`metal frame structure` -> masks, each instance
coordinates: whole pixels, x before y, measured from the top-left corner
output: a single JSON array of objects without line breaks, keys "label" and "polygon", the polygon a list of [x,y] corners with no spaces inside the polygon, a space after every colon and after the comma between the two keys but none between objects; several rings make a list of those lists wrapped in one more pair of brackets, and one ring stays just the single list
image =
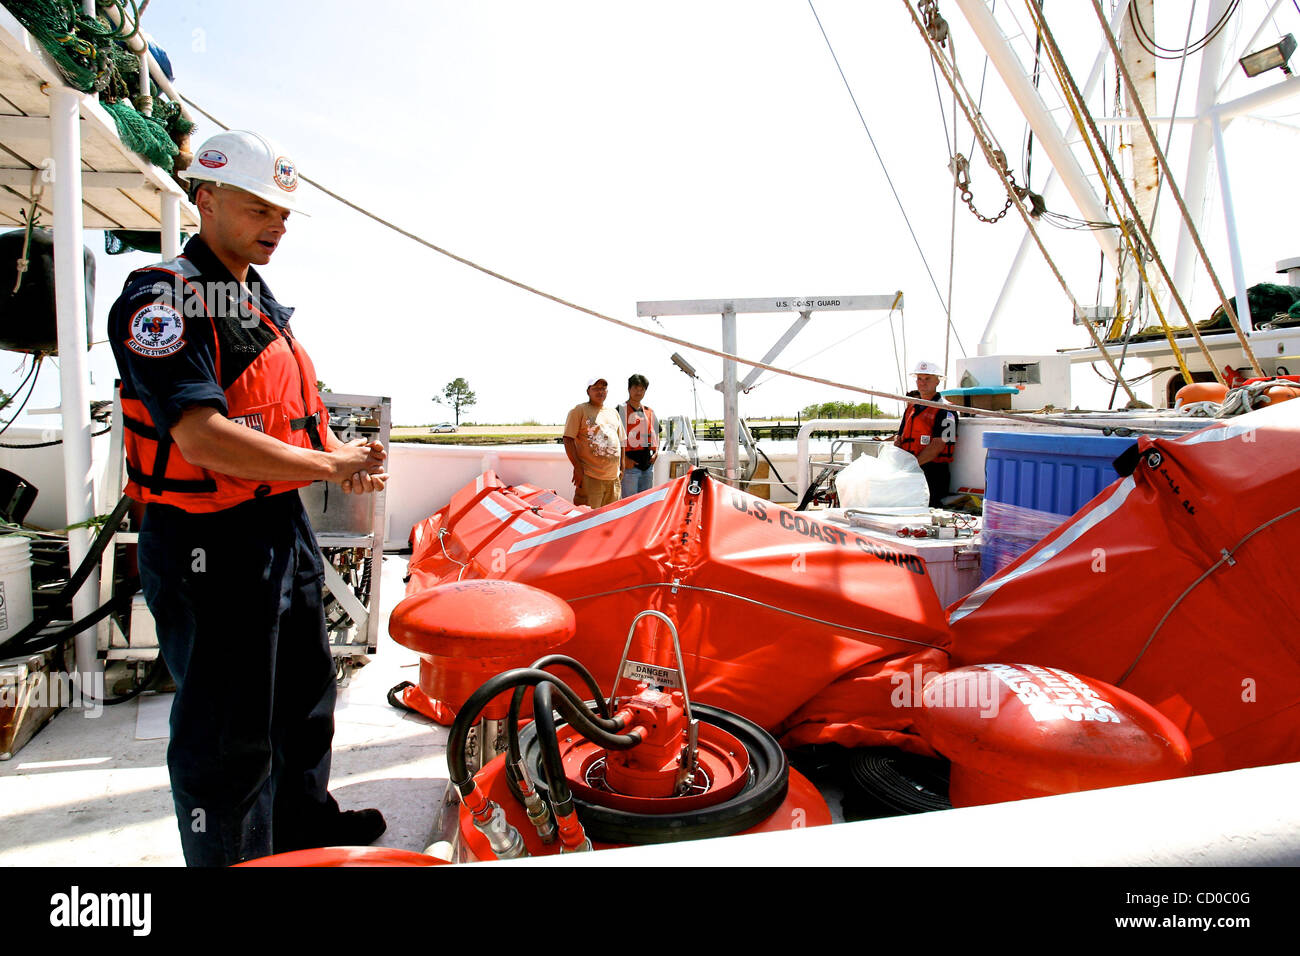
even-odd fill
[{"label": "metal frame structure", "polygon": [[[1247,285],[1241,260],[1231,193],[1223,131],[1232,119],[1262,106],[1300,93],[1300,77],[1293,77],[1225,103],[1217,102],[1231,74],[1221,79],[1229,41],[1228,31],[1221,31],[1202,51],[1194,117],[1152,117],[1156,126],[1171,122],[1193,124],[1183,191],[1188,209],[1198,212],[1204,208],[1211,157],[1217,165],[1233,278],[1235,306],[1245,332],[1254,331],[1246,295]],[[1067,145],[1080,134],[1072,123],[1059,130],[1039,92],[1029,84],[1022,64],[984,0],[954,0],[1053,161],[1054,168],[1086,217],[1092,218],[1096,195]],[[980,355],[995,351],[994,332],[1031,244],[1027,235],[1011,266],[980,342]],[[1187,289],[1198,259],[1187,224],[1181,222],[1173,270],[1174,286]],[[1090,96],[1110,52],[1104,40],[1083,90]],[[1232,0],[1212,0],[1206,14],[1207,30],[1216,24]],[[1111,19],[1111,31],[1118,33],[1130,3],[1122,0]],[[1113,240],[1107,229],[1094,233],[1111,262]],[[1137,124],[1136,117],[1099,118],[1101,124]],[[1082,359],[1095,358],[1095,349],[1083,349],[1079,354]],[[1262,26],[1246,45],[1251,47],[1262,33]]]},{"label": "metal frame structure", "polygon": [[[736,315],[743,313],[797,313],[796,320],[762,358],[762,364],[770,364],[807,325],[813,311],[855,311],[868,310],[885,311],[903,307],[903,294],[899,292],[890,295],[828,296],[801,296],[768,298],[644,301],[637,302],[637,316],[644,317],[720,314],[722,321],[722,351],[732,355],[737,354],[737,334]],[[716,386],[724,395],[724,462],[725,480],[734,486],[740,482],[739,465],[740,426],[738,404],[738,390],[751,386],[761,370],[754,368],[742,384],[737,381],[737,361],[725,358],[723,381]]]}]

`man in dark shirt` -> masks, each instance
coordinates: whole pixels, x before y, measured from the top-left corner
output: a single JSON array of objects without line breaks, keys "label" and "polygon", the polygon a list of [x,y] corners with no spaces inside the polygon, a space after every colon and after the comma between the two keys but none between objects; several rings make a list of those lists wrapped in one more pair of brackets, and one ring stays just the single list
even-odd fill
[{"label": "man in dark shirt", "polygon": [[308,846],[372,843],[385,829],[379,810],[342,812],[328,790],[335,681],[322,610],[322,567],[319,551],[296,489],[315,480],[329,480],[356,494],[383,490],[385,451],[377,441],[342,443],[330,432],[312,364],[288,325],[293,310],[279,304],[252,265],[266,265],[284,234],[299,182],[292,162],[255,133],[231,132],[207,140],[190,174],[203,226],[180,258],[132,273],[109,316],[109,337],[121,377],[130,496],[146,503],[137,554],[144,593],[155,620],[161,650],[176,683],[168,761],[184,855],[189,865],[221,865]]}]

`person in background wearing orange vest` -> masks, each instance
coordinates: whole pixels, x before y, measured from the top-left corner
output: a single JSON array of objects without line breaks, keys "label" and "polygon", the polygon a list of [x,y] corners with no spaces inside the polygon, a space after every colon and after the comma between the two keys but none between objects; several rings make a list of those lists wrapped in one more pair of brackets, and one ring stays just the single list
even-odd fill
[{"label": "person in background wearing orange vest", "polygon": [[337,678],[324,626],[321,555],[297,490],[317,479],[338,483],[345,492],[363,494],[384,489],[386,452],[379,442],[340,442],[331,432],[312,363],[288,324],[292,310],[278,303],[253,267],[267,264],[286,232],[290,211],[301,212],[294,162],[257,134],[235,131],[214,135],[201,146],[188,173],[202,226],[180,257],[132,272],[109,316],[109,339],[119,368],[128,476],[127,495],[145,504],[138,546],[141,585],[155,621],[161,651],[175,682],[168,764],[184,857],[190,866],[221,866],[296,848],[373,843],[387,826],[377,809],[342,812],[328,789]]},{"label": "person in background wearing orange vest", "polygon": [[648,379],[642,374],[634,374],[628,378],[628,400],[618,405],[616,409],[623,421],[626,438],[623,451],[624,459],[624,468],[621,493],[626,498],[651,488],[653,484],[654,462],[658,453],[658,421],[652,409],[642,403],[648,387]]},{"label": "person in background wearing orange vest", "polygon": [[[929,507],[941,507],[942,499],[950,493],[950,464],[953,459],[957,435],[957,414],[952,411],[909,403],[904,413],[894,445],[916,456],[929,488]],[[921,360],[912,371],[916,377],[917,389],[906,394],[910,397],[915,397],[930,401],[943,401],[936,390],[943,371],[936,363]]]}]

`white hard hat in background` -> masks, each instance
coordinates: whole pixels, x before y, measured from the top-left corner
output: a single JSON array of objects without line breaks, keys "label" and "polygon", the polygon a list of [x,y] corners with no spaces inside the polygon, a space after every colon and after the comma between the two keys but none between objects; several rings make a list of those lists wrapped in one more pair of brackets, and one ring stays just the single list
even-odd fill
[{"label": "white hard hat in background", "polygon": [[943,378],[942,369],[935,363],[923,360],[917,363],[911,374],[914,375],[935,375]]},{"label": "white hard hat in background", "polygon": [[259,134],[246,131],[228,131],[209,137],[196,152],[194,162],[182,175],[192,183],[206,181],[236,187],[268,202],[302,215],[307,215],[299,204],[300,181],[295,163]]}]

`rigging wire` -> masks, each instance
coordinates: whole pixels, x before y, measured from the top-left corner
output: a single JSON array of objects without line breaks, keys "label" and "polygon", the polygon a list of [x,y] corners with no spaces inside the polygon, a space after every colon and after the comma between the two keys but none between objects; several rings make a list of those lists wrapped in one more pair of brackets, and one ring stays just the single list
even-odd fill
[{"label": "rigging wire", "polygon": [[[1143,328],[1148,324],[1153,294],[1144,294],[1145,288],[1139,281],[1136,289],[1137,299],[1124,325],[1119,365],[1121,374],[1133,336],[1139,330],[1138,319],[1140,314],[1143,318]],[[1190,39],[1198,0],[1192,0],[1185,34],[1183,54],[1179,59],[1179,69],[1171,109],[1171,116],[1176,117],[1190,46]],[[1158,174],[1156,193],[1152,206],[1150,216],[1152,227],[1156,226],[1158,213],[1165,186],[1164,177]],[[1117,299],[1122,299],[1126,291],[1122,285],[1124,271],[1122,267],[1116,275]],[[1176,124],[1170,121],[1163,150],[1168,154]],[[1107,408],[1114,408],[1117,382],[1111,382],[1112,389]],[[1117,68],[1116,101],[1115,115],[1120,115],[1119,97],[1120,85]],[[1148,380],[1151,372],[1138,378],[1139,383]],[[1093,365],[1094,371],[1105,380],[1104,376]]]},{"label": "rigging wire", "polygon": [[[886,320],[892,321],[893,316],[896,311],[902,313],[899,309],[891,308],[885,317],[876,320],[854,331],[841,339],[798,361],[791,364],[789,368],[794,369],[805,365],[810,361],[879,325]],[[778,377],[775,373],[767,376],[758,381],[746,391],[750,392]]]},{"label": "rigging wire", "polygon": [[[983,62],[979,92],[976,101],[976,109],[981,111],[989,63],[989,57],[986,51]],[[976,143],[976,138],[973,130],[972,135],[971,144],[966,155],[973,155]],[[997,9],[997,0],[992,0],[990,11],[991,14],[996,15]],[[954,45],[954,63],[955,61],[955,43]],[[954,130],[955,128],[955,118],[954,120]]]},{"label": "rigging wire", "polygon": [[[1170,365],[1155,368],[1127,380],[1132,384],[1141,384],[1161,374],[1172,371],[1177,371],[1177,366]],[[1117,381],[1104,373],[1095,363],[1088,363],[1093,372],[1105,383],[1113,386],[1117,385]]]},{"label": "rigging wire", "polygon": [[[1238,318],[1214,269],[1178,187],[1173,181],[1166,156],[1160,148],[1158,138],[1140,101],[1133,93],[1134,83],[1123,63],[1118,44],[1098,0],[1091,0],[1094,12],[1100,23],[1107,42],[1116,60],[1122,80],[1133,99],[1140,120],[1167,181],[1197,252],[1214,287],[1224,311],[1256,376],[1262,376],[1262,370],[1248,339],[1241,328]],[[1185,307],[1182,307],[1194,336],[1199,341],[1200,337]],[[1181,300],[1170,278],[1165,277],[1175,298]],[[1211,362],[1219,380],[1217,369]],[[1161,264],[1158,256],[1156,262]]]},{"label": "rigging wire", "polygon": [[1129,6],[1128,16],[1139,44],[1149,53],[1158,58],[1171,60],[1201,51],[1220,34],[1240,5],[1240,0],[1232,0],[1231,4],[1224,12],[1214,26],[1210,28],[1204,36],[1180,49],[1164,47],[1155,40],[1137,12],[1135,3]]},{"label": "rigging wire", "polygon": [[30,381],[27,393],[17,408],[0,429],[0,436],[5,433],[23,411],[30,400],[37,382],[43,358],[43,354],[37,353],[34,358],[32,369],[28,373],[9,398],[0,407],[0,411],[8,407],[15,399],[19,391]]},{"label": "rigging wire", "polygon": [[[932,56],[939,64],[945,79],[957,97],[959,85],[966,99],[961,99],[962,112],[977,134],[978,141],[988,163],[998,174],[1002,181],[1010,202],[1015,205],[1053,275],[1070,303],[1074,314],[1079,316],[1083,310],[1039,235],[1034,218],[1024,204],[1021,187],[1016,186],[1005,164],[1005,152],[1001,151],[981,114],[977,112],[973,113],[966,103],[969,93],[954,65],[942,56],[939,45],[908,0],[903,0],[903,4]],[[1097,349],[1115,374],[1119,374],[1105,346],[1089,323],[1085,322],[1084,326]],[[1125,390],[1133,403],[1137,403],[1136,396],[1126,383]],[[1000,156],[1004,158],[1000,164],[996,159]]]},{"label": "rigging wire", "polygon": [[[1171,120],[1166,136],[1164,151],[1168,154],[1176,124],[1172,120],[1177,117],[1177,109],[1188,56],[1187,50],[1191,47],[1188,41],[1192,30],[1198,0],[1193,0],[1188,17],[1187,32],[1185,38],[1184,54],[1180,59],[1178,75],[1171,110]],[[1151,219],[1154,227],[1163,192],[1164,182],[1160,176],[1157,187],[1156,196],[1152,206]],[[1130,6],[1131,14],[1134,6]]]},{"label": "rigging wire", "polygon": [[[1145,268],[1145,253],[1154,251],[1149,231],[1137,211],[1136,205],[1097,126],[1067,65],[1053,34],[1045,19],[1039,19],[1039,25],[1045,37],[1050,63],[1060,82],[1065,101],[1080,132],[1087,130],[1083,141],[1109,199],[1113,200],[1117,212],[1121,212],[1118,200],[1113,197],[1112,182],[1134,219],[1121,218],[1121,235],[1133,253],[1133,262],[1143,283],[1150,287],[1152,282]],[[1153,259],[1166,282],[1195,339],[1211,368],[1215,368],[1213,360],[1196,327],[1184,302],[1174,285],[1161,258],[1156,254]],[[1163,330],[1186,381],[1190,383],[1193,379],[1174,340],[1174,333],[1158,304],[1156,310]],[[1127,88],[1134,106],[1145,117],[1145,112],[1130,83]],[[1129,226],[1136,227],[1145,246],[1140,247]],[[1149,143],[1159,153],[1159,142],[1152,136]],[[1115,54],[1118,68],[1124,69],[1116,47]],[[1112,371],[1119,375],[1119,369],[1113,367]],[[1216,368],[1216,381],[1221,378]]]},{"label": "rigging wire", "polygon": [[895,200],[933,288],[942,306],[947,307],[942,293],[890,174],[836,54],[813,3],[813,0],[808,0],[809,6],[846,89]]},{"label": "rigging wire", "polygon": [[[814,376],[782,368],[645,328],[568,300],[498,272],[436,244],[387,220],[330,189],[316,180],[300,174],[300,179],[351,210],[420,245],[470,268],[531,294],[613,325],[719,358],[785,375],[792,378],[889,400],[942,409],[952,409],[949,404],[891,393]],[[964,408],[963,414],[1007,420],[1027,421],[1107,432],[1115,431],[1115,426],[1083,421],[1061,421],[1040,416],[1010,413],[976,408]],[[183,99],[198,112],[223,129],[231,128],[182,94]],[[1181,432],[1147,428],[1144,433],[1177,435]],[[1066,287],[1066,293],[1077,313],[1078,304]],[[1028,213],[1020,206],[1021,213],[1029,223]],[[1063,280],[1053,266],[1053,270],[1063,285]]]},{"label": "rigging wire", "polygon": [[[1031,169],[1032,164],[1033,130],[1027,119],[1026,126],[1025,148],[1022,152],[1022,165],[1025,171],[1025,186],[1029,189],[1032,185]],[[1036,30],[1032,82],[1033,88],[1038,91],[1041,77],[1041,53],[1042,39],[1041,30]],[[1037,3],[1040,15],[1046,0],[1028,0]]]}]

